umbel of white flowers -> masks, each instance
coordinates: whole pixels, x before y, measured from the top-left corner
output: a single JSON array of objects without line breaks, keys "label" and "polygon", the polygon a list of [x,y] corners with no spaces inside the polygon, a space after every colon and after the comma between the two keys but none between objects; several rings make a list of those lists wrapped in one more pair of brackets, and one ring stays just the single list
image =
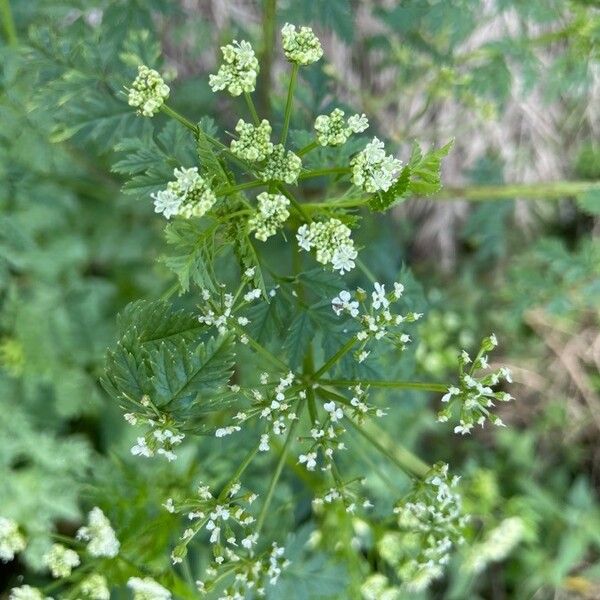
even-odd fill
[{"label": "umbel of white flowers", "polygon": [[221,47],[224,61],[217,73],[209,75],[209,85],[213,91],[218,91],[226,89],[233,96],[238,96],[244,93],[249,93],[255,90],[257,76],[259,69],[259,64],[252,47],[250,43],[246,41],[232,41],[234,43]]},{"label": "umbel of white flowers", "polygon": [[165,588],[149,577],[144,578],[132,577],[128,580],[127,585],[133,592],[133,600],[171,600],[171,593]]},{"label": "umbel of white flowers", "polygon": [[25,549],[26,543],[24,536],[19,531],[18,524],[10,518],[0,517],[0,560],[3,562],[8,562],[14,559],[15,555]]},{"label": "umbel of white flowers", "polygon": [[152,194],[156,213],[161,213],[168,219],[173,216],[180,215],[187,218],[204,216],[212,207],[216,200],[216,196],[205,179],[199,175],[197,167],[174,169],[175,180],[168,183],[167,188]]},{"label": "umbel of white flowers", "polygon": [[81,563],[78,554],[74,551],[60,544],[53,544],[50,550],[43,557],[44,564],[48,567],[53,577],[58,578],[64,578],[70,576],[73,568],[77,567]]},{"label": "umbel of white flowers", "polygon": [[120,544],[112,527],[108,519],[99,507],[94,507],[88,515],[88,525],[80,528],[77,532],[77,539],[88,541],[87,550],[92,556],[101,557],[114,557],[119,553]]},{"label": "umbel of white flowers", "polygon": [[257,196],[258,210],[253,214],[248,223],[250,231],[254,231],[256,238],[264,242],[270,237],[276,234],[277,230],[281,228],[290,215],[288,208],[290,201],[286,197],[281,194],[271,194],[263,192]]},{"label": "umbel of white flowers", "polygon": [[169,95],[170,89],[157,71],[141,64],[138,68],[138,75],[129,89],[128,100],[129,105],[137,108],[139,114],[149,117],[153,116],[159,111],[165,100]]}]

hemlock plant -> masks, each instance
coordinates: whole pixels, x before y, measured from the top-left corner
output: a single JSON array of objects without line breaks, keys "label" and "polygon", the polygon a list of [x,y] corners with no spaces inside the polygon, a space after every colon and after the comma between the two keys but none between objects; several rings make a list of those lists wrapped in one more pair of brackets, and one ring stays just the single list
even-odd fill
[{"label": "hemlock plant", "polygon": [[[439,421],[453,421],[454,433],[467,434],[473,427],[503,423],[494,412],[495,402],[512,398],[497,386],[511,378],[506,368],[488,372],[488,353],[498,344],[494,335],[485,338],[475,358],[460,354],[458,381],[444,384],[379,379],[370,376],[385,356],[400,360],[402,350],[411,342],[411,325],[423,315],[404,309],[405,283],[372,281],[370,290],[343,284],[343,278],[363,263],[352,235],[358,225],[357,210],[384,211],[411,195],[425,195],[440,189],[440,164],[451,145],[424,154],[415,144],[406,165],[388,151],[381,139],[362,136],[369,126],[366,115],[348,115],[340,108],[314,118],[313,139],[300,146],[288,141],[298,72],[322,58],[321,44],[310,28],[286,24],[281,32],[283,51],[292,68],[282,124],[261,119],[252,101],[260,66],[250,43],[238,40],[222,48],[223,63],[209,79],[211,90],[244,97],[250,115],[239,119],[229,143],[222,142],[210,121],[191,122],[168,105],[170,90],[158,72],[142,64],[127,93],[128,103],[144,118],[163,113],[188,130],[186,141],[196,154],[188,163],[172,164],[180,149],[166,147],[168,134],[159,141],[171,179],[163,181],[148,165],[149,148],[130,139],[121,147],[131,154],[114,168],[121,173],[129,172],[141,187],[145,185],[158,217],[165,219],[167,240],[179,253],[162,260],[177,276],[177,282],[161,300],[133,302],[119,318],[120,338],[109,352],[103,384],[138,435],[130,453],[141,459],[176,461],[181,450],[198,435],[252,441],[238,467],[217,488],[202,484],[187,493],[165,498],[161,509],[181,516],[181,530],[170,556],[173,570],[181,569],[193,544],[210,545],[213,560],[200,573],[187,574],[194,587],[169,589],[170,575],[130,577],[127,583],[135,599],[156,600],[175,596],[235,599],[264,596],[290,564],[285,551],[286,532],[277,529],[277,489],[285,468],[294,470],[313,485],[312,512],[325,521],[328,510],[364,522],[380,517],[360,477],[346,471],[345,456],[353,454],[353,434],[363,438],[373,453],[381,453],[414,481],[411,492],[397,500],[385,518],[388,536],[401,535],[410,542],[392,553],[384,538],[376,540],[392,569],[373,573],[364,581],[363,597],[396,597],[400,590],[420,591],[442,576],[454,548],[465,542],[469,520],[462,507],[459,479],[443,461],[431,466],[395,443],[396,452],[384,443],[380,424],[391,408],[376,405],[369,392],[381,387],[441,393]],[[103,565],[123,559],[119,530],[125,525],[111,521],[95,506],[73,540],[62,539],[44,556],[46,565],[68,597],[108,599],[110,586]],[[16,522],[0,517],[0,558],[8,561],[25,547],[27,537]],[[338,163],[310,169],[302,165],[310,153],[324,147],[341,148],[353,137],[359,149]],[[336,195],[317,200],[305,193],[304,182],[331,177]],[[292,271],[285,272],[287,260],[268,263],[266,249],[275,242],[291,256]],[[12,600],[45,598],[47,593],[25,584],[11,591]],[[263,326],[278,310],[286,333],[264,335]],[[249,488],[246,481],[254,468],[270,477],[263,489]],[[195,309],[177,309],[169,300],[176,293],[190,297]]]}]

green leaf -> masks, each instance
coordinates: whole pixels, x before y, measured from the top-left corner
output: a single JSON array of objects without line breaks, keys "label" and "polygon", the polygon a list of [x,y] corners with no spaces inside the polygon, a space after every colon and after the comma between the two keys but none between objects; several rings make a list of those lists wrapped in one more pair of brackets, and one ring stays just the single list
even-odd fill
[{"label": "green leaf", "polygon": [[190,408],[192,403],[200,392],[206,394],[213,392],[226,385],[233,371],[234,359],[232,337],[219,337],[200,343],[195,350],[190,352],[189,345],[182,340],[175,346],[162,343],[151,355],[152,380],[155,403],[160,407],[166,408],[177,416],[186,417],[185,410]]},{"label": "green leaf", "polygon": [[580,208],[585,212],[592,215],[600,215],[600,186],[589,190],[577,197],[577,203]]},{"label": "green leaf", "polygon": [[190,280],[200,287],[214,290],[214,284],[213,261],[215,253],[216,237],[219,226],[218,221],[205,217],[201,221],[176,219],[165,228],[166,242],[175,248],[178,254],[160,257],[161,262],[177,275],[182,292],[188,292],[190,285]]},{"label": "green leaf", "polygon": [[314,336],[315,330],[310,314],[310,310],[302,310],[300,309],[289,326],[289,331],[284,343],[284,349],[288,356],[288,360],[291,368],[297,368],[301,363],[309,347]]},{"label": "green leaf", "polygon": [[386,192],[379,192],[370,199],[369,206],[371,210],[383,212],[395,205],[406,199],[406,194],[408,190],[411,171],[409,166],[405,166],[402,170],[398,179],[390,189]]},{"label": "green leaf", "polygon": [[454,143],[452,139],[450,142],[438,149],[434,149],[423,155],[422,150],[416,142],[413,145],[410,159],[408,165],[410,172],[410,181],[408,185],[408,189],[412,194],[420,196],[426,196],[435,193],[441,189],[441,162],[444,157],[447,156]]}]

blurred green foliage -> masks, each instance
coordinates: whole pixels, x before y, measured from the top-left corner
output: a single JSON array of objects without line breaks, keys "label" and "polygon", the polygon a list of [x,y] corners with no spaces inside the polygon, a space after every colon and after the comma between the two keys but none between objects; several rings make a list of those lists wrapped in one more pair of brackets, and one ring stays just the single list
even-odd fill
[{"label": "blurred green foliage", "polygon": [[[159,265],[155,259],[165,243],[146,196],[170,177],[153,166],[164,165],[165,149],[177,149],[173,164],[185,164],[190,152],[177,126],[167,125],[156,137],[123,101],[122,90],[140,62],[161,66],[161,38],[172,53],[166,66],[212,52],[211,25],[201,13],[187,14],[179,3],[163,0],[48,0],[12,3],[19,43],[0,46],[0,464],[0,512],[23,523],[34,539],[22,563],[0,566],[0,584],[13,582],[20,573],[38,571],[52,531],[72,533],[88,506],[99,504],[119,524],[125,553],[159,575],[167,571],[168,550],[176,536],[174,518],[159,508],[165,497],[202,480],[221,483],[243,450],[228,442],[189,446],[175,470],[131,460],[127,450],[131,436],[99,385],[105,350],[117,334],[115,316],[129,301],[158,296],[171,285],[174,271],[181,281],[200,276],[191,265],[177,262],[177,247],[191,243],[184,231],[171,227],[167,239],[176,255]],[[364,260],[379,277],[391,279],[404,269],[408,297],[429,310],[401,364],[390,358],[388,373],[427,373],[439,380],[454,371],[456,351],[473,347],[478,330],[496,330],[507,362],[526,365],[543,376],[549,365],[548,351],[526,318],[535,309],[574,336],[587,327],[599,334],[600,254],[597,237],[600,200],[596,189],[568,204],[568,215],[556,208],[543,211],[535,234],[527,235],[514,226],[513,200],[484,203],[472,209],[457,236],[457,261],[453,275],[441,271],[433,260],[412,258],[419,225],[413,220],[384,217],[362,229]],[[569,386],[530,391],[520,379],[521,399],[503,415],[510,427],[493,438],[482,434],[448,447],[450,429],[434,423],[430,403],[422,394],[393,392],[384,396],[392,410],[385,429],[433,462],[444,452],[457,472],[463,471],[469,511],[478,517],[473,527],[493,528],[509,517],[520,517],[525,533],[505,560],[474,576],[465,570],[466,554],[455,559],[449,577],[423,598],[552,598],[563,592],[574,598],[593,598],[600,588],[600,514],[596,458],[591,451],[600,434],[590,426],[574,432],[568,423],[575,395]],[[357,37],[358,2],[332,0],[311,3],[281,2],[277,20],[317,25],[379,60],[378,69],[394,68],[396,87],[385,96],[361,89],[362,102],[373,111],[388,109],[398,92],[420,91],[425,111],[434,112],[440,101],[451,96],[481,119],[497,118],[514,91],[517,72],[526,92],[539,83],[548,102],[558,98],[576,114],[592,100],[599,59],[600,16],[594,2],[498,0],[490,4],[493,15],[513,14],[517,32],[464,51],[464,43],[481,24],[481,1],[367,3],[359,8],[394,31]],[[294,531],[286,545],[293,564],[272,598],[345,598],[348,581],[360,586],[366,564],[387,571],[379,556],[387,528],[367,533],[358,520],[351,531],[341,531],[339,522],[313,523],[308,495],[298,480],[288,479],[279,494],[288,512],[274,517]],[[206,74],[195,69],[172,82],[181,110],[212,117],[231,127],[233,109],[218,111],[206,85]],[[390,488],[399,493],[407,488],[383,460],[369,461],[365,456],[366,484],[378,507],[390,502]],[[571,161],[573,178],[596,180],[600,177],[600,153],[590,131],[583,131],[584,139]],[[487,147],[472,171],[464,174],[473,184],[503,184],[503,165]],[[310,75],[314,96],[301,98],[307,110],[323,106],[339,75],[328,68]],[[285,306],[271,303],[275,315],[254,315],[257,340],[268,339],[276,325],[297,332],[286,320]],[[326,328],[323,306],[311,305],[298,318],[309,324],[305,339]],[[319,539],[333,531],[346,541],[336,553],[322,548]],[[246,37],[258,35],[255,27],[232,20],[226,27]],[[351,539],[364,535],[370,552],[358,558],[351,550]],[[546,47],[560,49],[542,66],[537,54]],[[189,558],[193,568],[207,562],[201,548]],[[164,575],[173,590],[186,588],[176,576]],[[592,391],[600,394],[600,379],[588,371]],[[122,190],[121,173],[139,172]],[[129,573],[125,565],[113,578],[123,584]],[[403,135],[412,136],[414,124],[404,123]],[[332,286],[316,276],[313,285]],[[193,42],[172,50],[183,39]]]}]

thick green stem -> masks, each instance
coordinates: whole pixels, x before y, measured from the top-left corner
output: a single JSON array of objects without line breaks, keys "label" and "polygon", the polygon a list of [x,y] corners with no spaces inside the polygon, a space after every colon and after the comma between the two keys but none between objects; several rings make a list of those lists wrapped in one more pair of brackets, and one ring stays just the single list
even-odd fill
[{"label": "thick green stem", "polygon": [[260,62],[261,68],[259,74],[258,97],[258,103],[262,113],[269,120],[271,116],[271,103],[270,105],[272,70],[276,33],[276,16],[277,0],[263,0],[262,30],[263,38],[262,50],[260,58]]},{"label": "thick green stem", "polygon": [[289,84],[285,109],[283,127],[281,135],[280,143],[285,144],[287,137],[291,115],[295,87],[299,68],[299,64],[293,64]]},{"label": "thick green stem", "polygon": [[370,380],[320,380],[319,384],[340,387],[352,387],[358,385],[368,386],[380,388],[404,389],[435,392],[447,392],[447,386],[443,384],[420,382],[398,381]]},{"label": "thick green stem", "polygon": [[307,209],[311,210],[315,210],[331,208],[331,209],[342,208],[356,208],[367,205],[372,198],[366,197],[362,197],[360,198],[350,198],[342,200],[335,200],[318,203],[311,203],[307,205]]},{"label": "thick green stem", "polygon": [[161,111],[172,118],[178,121],[197,135],[198,135],[199,131],[198,126],[193,123],[188,119],[164,103],[161,107]]},{"label": "thick green stem", "polygon": [[[255,529],[256,534],[259,534],[264,524],[265,519],[274,494],[275,488],[279,479],[280,478],[292,438],[297,424],[300,419],[299,418],[291,422],[288,433],[277,464],[269,485],[261,511],[257,519],[256,530]],[[301,415],[305,400],[300,400],[297,412],[299,416]]]},{"label": "thick green stem", "polygon": [[316,141],[312,141],[312,142],[308,144],[299,150],[295,152],[299,157],[303,156],[308,153],[312,150],[319,146],[318,142]]},{"label": "thick green stem", "polygon": [[353,348],[357,341],[356,338],[352,338],[343,346],[315,372],[313,376],[314,380],[318,380],[320,376],[327,372],[330,368],[334,365],[348,352]]},{"label": "thick green stem", "polygon": [[281,183],[276,184],[276,188],[287,197],[290,201],[293,207],[303,220],[306,222],[311,221],[303,206],[287,188]]},{"label": "thick green stem", "polygon": [[0,0],[0,15],[3,25],[4,35],[8,45],[15,46],[18,42],[18,38],[14,21],[9,0]]},{"label": "thick green stem", "polygon": [[343,174],[351,172],[349,167],[330,167],[328,168],[310,170],[303,173],[299,176],[299,180],[303,180],[318,177],[330,175]]},{"label": "thick green stem", "polygon": [[221,196],[225,196],[236,193],[240,191],[266,186],[268,184],[260,180],[256,180],[248,182],[242,183],[234,186],[230,186],[218,189],[215,191],[216,195]]},{"label": "thick green stem", "polygon": [[260,120],[252,99],[248,92],[244,92],[244,96],[248,109],[253,120],[255,125],[258,125],[260,122]]},{"label": "thick green stem", "polygon": [[471,201],[491,201],[511,199],[517,197],[531,199],[559,199],[567,197],[575,197],[587,191],[594,189],[600,189],[600,181],[559,181],[559,182],[524,184],[518,184],[479,186],[471,186],[460,188],[447,187],[428,198],[432,200],[439,201],[453,199],[463,199]]}]

